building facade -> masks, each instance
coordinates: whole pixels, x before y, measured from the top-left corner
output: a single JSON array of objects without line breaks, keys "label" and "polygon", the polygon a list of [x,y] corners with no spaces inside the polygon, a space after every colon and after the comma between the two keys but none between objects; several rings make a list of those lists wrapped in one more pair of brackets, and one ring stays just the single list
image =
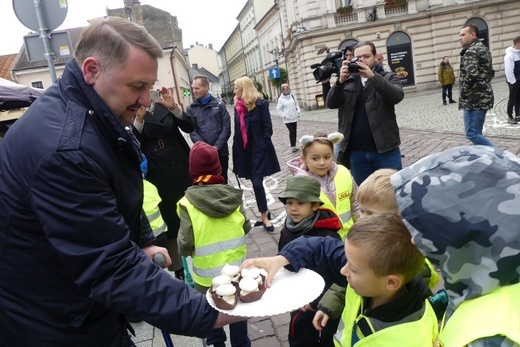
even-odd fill
[{"label": "building facade", "polygon": [[405,89],[420,90],[438,87],[436,70],[444,56],[449,56],[457,75],[459,68],[461,47],[458,41],[460,29],[467,24],[476,24],[480,31],[480,37],[492,52],[494,68],[497,76],[503,75],[503,58],[506,47],[510,46],[513,38],[519,34],[520,5],[517,0],[359,0],[349,2],[348,0],[279,0],[282,29],[286,34],[284,55],[287,61],[292,90],[306,109],[318,108],[314,97],[321,92],[321,85],[316,83],[310,66],[323,60],[325,54],[317,55],[325,49],[332,50],[344,47],[348,44],[364,41],[372,41],[378,50],[382,51],[388,64],[402,79]]}]

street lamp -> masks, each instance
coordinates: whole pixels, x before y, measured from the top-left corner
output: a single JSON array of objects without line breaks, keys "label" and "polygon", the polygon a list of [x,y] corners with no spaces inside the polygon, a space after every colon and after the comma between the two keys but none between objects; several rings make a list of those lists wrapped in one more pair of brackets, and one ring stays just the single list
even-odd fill
[{"label": "street lamp", "polygon": [[268,52],[275,56],[275,60],[274,60],[276,64],[276,67],[279,68],[279,63],[278,65],[279,59],[279,58],[282,54],[282,51],[279,50],[277,46],[276,48]]}]

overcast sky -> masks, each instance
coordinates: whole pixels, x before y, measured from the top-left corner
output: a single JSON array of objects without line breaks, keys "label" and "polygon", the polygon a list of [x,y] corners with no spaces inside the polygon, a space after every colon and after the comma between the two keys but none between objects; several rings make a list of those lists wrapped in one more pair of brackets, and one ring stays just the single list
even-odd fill
[{"label": "overcast sky", "polygon": [[[197,42],[206,46],[212,42],[214,49],[218,51],[230,35],[238,23],[236,19],[247,0],[140,0],[142,5],[150,5],[168,12],[178,18],[179,25],[183,33],[183,44],[185,48]],[[4,0],[0,0],[0,55],[17,53],[23,44],[23,37],[32,31],[21,24],[13,10],[13,0]],[[55,30],[61,30],[89,25],[87,20],[106,15],[105,8],[122,8],[124,4],[123,0],[68,0],[68,11],[64,23]],[[21,1],[25,4],[33,2],[30,0],[14,0]],[[41,0],[45,1],[60,1],[58,0]]]}]

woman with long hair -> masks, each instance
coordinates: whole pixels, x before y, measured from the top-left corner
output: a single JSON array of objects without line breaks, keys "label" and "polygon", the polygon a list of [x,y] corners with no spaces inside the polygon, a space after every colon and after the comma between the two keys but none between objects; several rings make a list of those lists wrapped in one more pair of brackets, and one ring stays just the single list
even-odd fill
[{"label": "woman with long hair", "polygon": [[234,95],[235,93],[234,104],[235,109],[234,116],[233,161],[233,172],[239,177],[251,180],[258,208],[261,215],[255,226],[263,225],[266,231],[273,232],[275,227],[270,223],[265,190],[263,184],[263,178],[280,171],[280,167],[271,138],[273,131],[268,102],[264,100],[255,87],[252,80],[247,77],[242,77],[235,80]]}]

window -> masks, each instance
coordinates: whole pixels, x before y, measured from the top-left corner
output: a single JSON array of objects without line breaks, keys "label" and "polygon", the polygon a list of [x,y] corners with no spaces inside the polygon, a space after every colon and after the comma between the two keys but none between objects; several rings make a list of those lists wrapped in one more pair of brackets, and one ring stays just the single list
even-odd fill
[{"label": "window", "polygon": [[34,81],[36,82],[31,82],[33,88],[37,88],[41,89],[45,88],[43,86],[43,82],[41,81]]}]

